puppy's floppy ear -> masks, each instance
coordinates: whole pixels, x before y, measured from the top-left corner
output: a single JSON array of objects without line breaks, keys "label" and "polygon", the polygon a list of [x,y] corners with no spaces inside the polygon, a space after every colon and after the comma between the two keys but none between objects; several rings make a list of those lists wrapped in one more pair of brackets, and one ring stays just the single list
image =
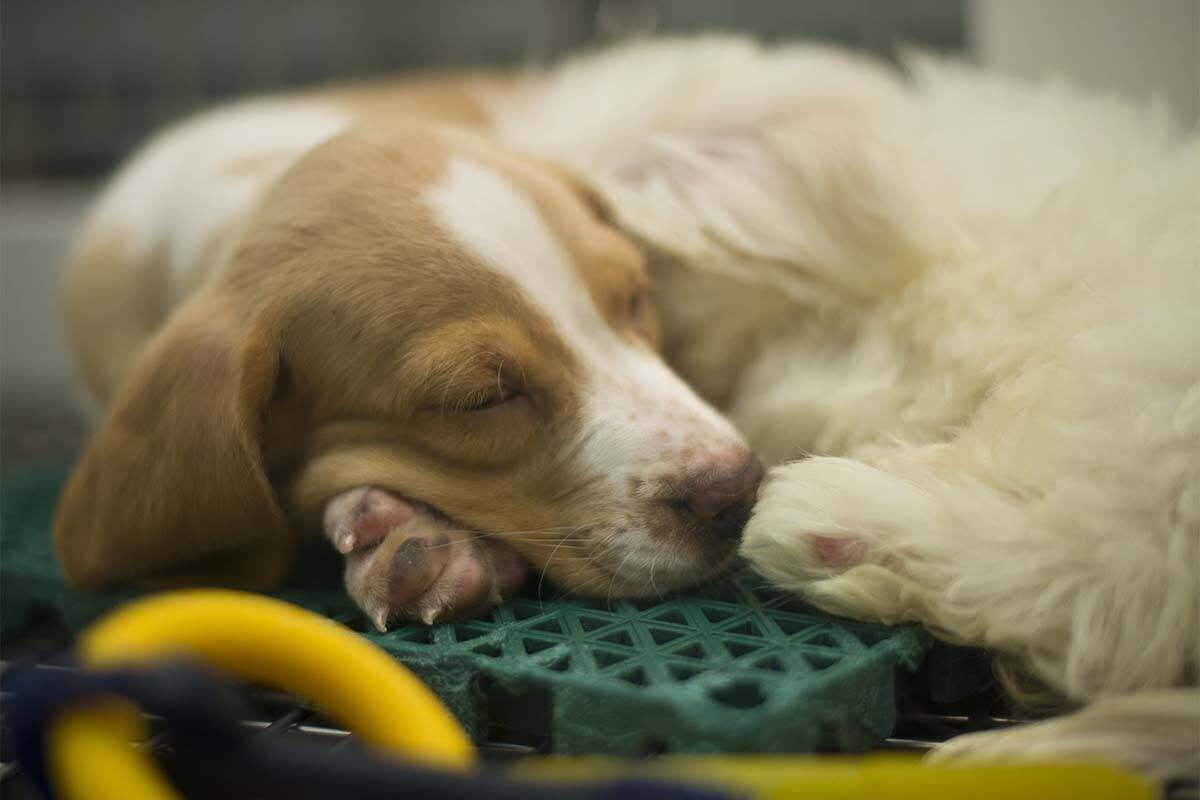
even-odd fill
[{"label": "puppy's floppy ear", "polygon": [[946,204],[934,202],[928,192],[935,190],[916,164],[917,154],[885,118],[823,109],[749,128],[705,129],[646,135],[601,169],[590,169],[588,177],[617,224],[653,246],[703,267],[726,269],[748,261],[773,265],[770,270],[755,269],[758,278],[774,277],[782,287],[804,292],[810,283],[853,296],[869,296],[902,280],[913,269],[926,262],[948,239],[945,223],[930,212]]},{"label": "puppy's floppy ear", "polygon": [[76,467],[60,499],[53,536],[66,577],[81,587],[100,587],[133,580],[192,581],[214,580],[248,586],[265,585],[277,579],[287,564],[287,527],[264,469],[261,419],[271,399],[279,362],[278,344],[261,323],[241,319],[228,301],[206,292],[183,305],[143,350],[117,394],[104,422]]}]

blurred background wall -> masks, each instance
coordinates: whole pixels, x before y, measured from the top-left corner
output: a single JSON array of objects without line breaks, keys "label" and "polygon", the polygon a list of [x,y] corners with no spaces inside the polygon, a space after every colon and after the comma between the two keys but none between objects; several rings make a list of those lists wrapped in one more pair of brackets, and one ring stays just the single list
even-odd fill
[{"label": "blurred background wall", "polygon": [[1137,97],[1160,96],[1181,123],[1194,125],[1200,106],[1200,0],[971,0],[966,11],[967,48],[979,62],[1010,75],[1032,78],[1063,77],[1090,88]]},{"label": "blurred background wall", "polygon": [[466,64],[519,65],[550,62],[581,46],[644,32],[679,33],[709,30],[746,31],[768,40],[819,39],[886,53],[901,39],[944,50],[960,49],[964,39],[962,3],[943,0],[801,0],[404,0],[210,0],[206,2],[38,0],[4,0],[0,111],[3,169],[6,176],[69,177],[101,173],[154,128],[191,110],[231,96],[326,81]]},{"label": "blurred background wall", "polygon": [[772,41],[803,39],[828,41],[889,57],[901,42],[963,55],[1018,75],[1062,74],[1089,85],[1143,96],[1158,90],[1189,123],[1196,118],[1200,0],[403,0],[0,0],[0,461],[6,463],[78,438],[68,394],[72,369],[61,338],[55,291],[70,235],[99,181],[150,132],[194,110],[233,96],[311,83],[458,65],[536,65],[550,62],[579,47],[652,32],[742,31]]}]

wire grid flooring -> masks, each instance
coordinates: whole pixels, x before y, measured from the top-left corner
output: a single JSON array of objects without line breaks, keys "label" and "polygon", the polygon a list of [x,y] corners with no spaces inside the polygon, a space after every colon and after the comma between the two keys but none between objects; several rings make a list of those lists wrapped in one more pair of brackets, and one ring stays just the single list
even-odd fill
[{"label": "wire grid flooring", "polygon": [[382,635],[370,629],[358,612],[330,613],[400,660],[430,685],[477,737],[496,722],[551,736],[556,752],[631,755],[653,749],[676,752],[810,752],[823,747],[859,752],[880,743],[895,727],[895,673],[915,669],[931,647],[931,638],[916,627],[889,628],[834,618],[766,587],[762,579],[743,569],[713,585],[659,601],[565,599],[549,601],[528,594],[508,601],[483,618],[430,626],[408,622]]}]

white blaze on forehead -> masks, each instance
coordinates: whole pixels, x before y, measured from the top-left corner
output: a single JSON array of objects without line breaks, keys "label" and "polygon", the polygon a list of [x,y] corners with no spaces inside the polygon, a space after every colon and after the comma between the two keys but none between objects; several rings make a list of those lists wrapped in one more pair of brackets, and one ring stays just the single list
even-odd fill
[{"label": "white blaze on forehead", "polygon": [[[586,367],[590,383],[583,427],[589,434],[583,457],[591,466],[615,476],[643,463],[655,453],[664,461],[688,439],[698,439],[715,446],[736,445],[741,441],[728,422],[702,401],[652,353],[620,339],[601,317],[568,254],[530,199],[493,170],[463,157],[451,159],[444,177],[424,195],[439,224],[492,268],[516,282],[530,303],[551,319],[560,337]],[[681,465],[662,463],[665,469]]]},{"label": "white blaze on forehead", "polygon": [[[471,160],[457,157],[450,161],[446,174],[425,196],[439,223],[490,266],[516,282],[530,302],[554,322],[559,334],[568,340],[599,336],[604,325],[594,307],[587,289],[575,271],[570,258],[533,203],[495,171]],[[582,341],[574,341],[574,346],[587,345]]]}]

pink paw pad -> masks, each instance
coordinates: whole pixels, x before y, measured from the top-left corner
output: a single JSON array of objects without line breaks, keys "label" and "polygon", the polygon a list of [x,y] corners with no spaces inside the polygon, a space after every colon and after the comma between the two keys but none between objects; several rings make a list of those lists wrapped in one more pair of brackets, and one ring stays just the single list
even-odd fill
[{"label": "pink paw pad", "polygon": [[818,535],[813,538],[814,548],[819,559],[824,566],[841,571],[858,565],[865,561],[868,551],[867,543],[855,537],[839,537]]}]

